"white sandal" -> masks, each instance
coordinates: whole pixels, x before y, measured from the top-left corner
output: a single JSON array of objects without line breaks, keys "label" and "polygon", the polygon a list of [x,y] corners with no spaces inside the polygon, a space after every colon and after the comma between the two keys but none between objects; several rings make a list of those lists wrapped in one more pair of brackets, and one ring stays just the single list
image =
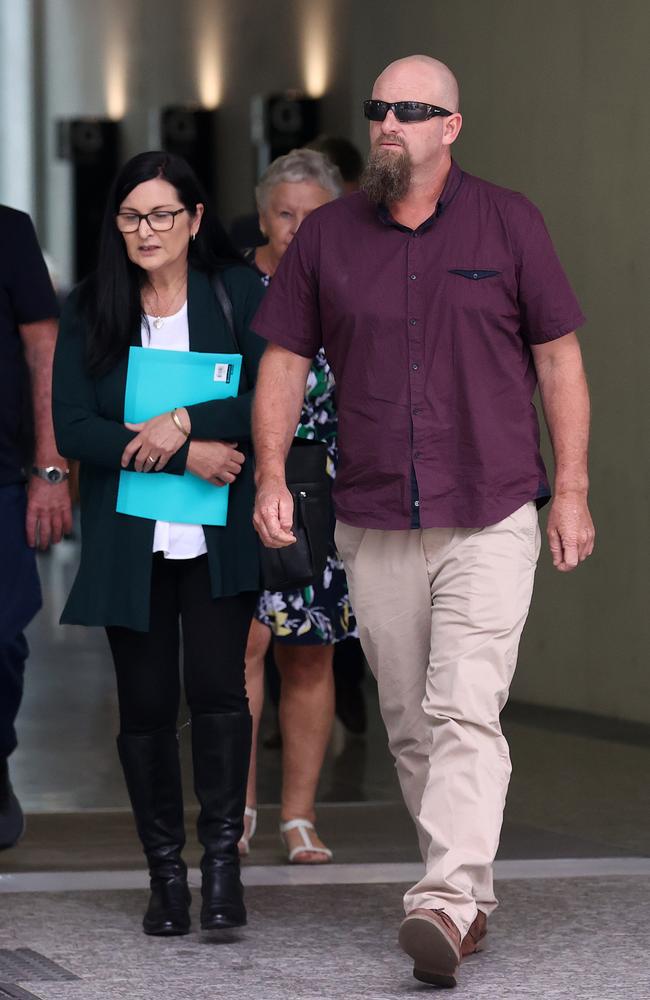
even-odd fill
[{"label": "white sandal", "polygon": [[[303,864],[318,864],[319,862],[297,860],[301,854],[314,853],[323,855],[328,863],[333,857],[332,851],[328,848],[315,845],[312,841],[309,832],[315,830],[314,824],[303,818],[297,818],[279,824],[280,835],[284,845],[288,850],[288,863]],[[285,833],[295,829],[299,830],[303,844],[290,849]]]},{"label": "white sandal", "polygon": [[249,835],[243,834],[238,843],[238,850],[240,857],[247,856],[250,852],[250,841],[255,833],[257,824],[257,810],[258,809],[246,806],[244,812],[244,816],[251,819]]}]

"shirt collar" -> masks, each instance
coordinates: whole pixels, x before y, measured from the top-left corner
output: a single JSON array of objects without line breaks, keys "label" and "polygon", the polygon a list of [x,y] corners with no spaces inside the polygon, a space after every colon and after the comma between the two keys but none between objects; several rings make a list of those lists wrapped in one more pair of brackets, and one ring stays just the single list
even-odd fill
[{"label": "shirt collar", "polygon": [[[419,226],[417,231],[424,231],[432,226],[436,218],[441,216],[448,208],[456,194],[462,182],[463,172],[456,162],[452,159],[451,167],[434,213]],[[381,203],[376,208],[378,217],[382,223],[406,232],[412,232],[409,228],[398,223],[393,217],[385,204]]]}]

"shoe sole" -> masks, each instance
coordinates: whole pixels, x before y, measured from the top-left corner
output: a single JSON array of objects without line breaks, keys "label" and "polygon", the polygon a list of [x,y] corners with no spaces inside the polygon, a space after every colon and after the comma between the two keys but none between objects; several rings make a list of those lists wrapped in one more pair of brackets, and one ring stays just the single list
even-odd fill
[{"label": "shoe sole", "polygon": [[240,940],[239,932],[243,931],[247,925],[245,924],[230,924],[211,927],[201,927],[200,932],[200,937],[206,942],[211,941],[220,943]]},{"label": "shoe sole", "polygon": [[[320,860],[315,861],[313,860],[301,860],[301,855],[299,854],[291,860],[288,860],[288,864],[296,866],[319,866],[330,864],[333,862],[333,857],[328,857],[322,854],[320,856]],[[304,853],[318,853],[318,852],[305,849]]]},{"label": "shoe sole", "polygon": [[215,922],[205,923],[201,922],[201,931],[205,933],[209,933],[213,931],[217,931],[235,929],[243,927],[247,925],[247,920],[245,919],[242,921],[230,921],[226,920]]},{"label": "shoe sole", "polygon": [[158,929],[148,929],[143,926],[144,933],[149,936],[171,937],[174,936],[183,936],[190,933],[190,928],[167,927]]},{"label": "shoe sole", "polygon": [[456,986],[459,963],[458,956],[452,944],[441,929],[432,921],[424,917],[414,916],[404,920],[399,931],[398,940],[401,947],[414,961],[413,975],[419,981],[427,984],[448,988]]}]

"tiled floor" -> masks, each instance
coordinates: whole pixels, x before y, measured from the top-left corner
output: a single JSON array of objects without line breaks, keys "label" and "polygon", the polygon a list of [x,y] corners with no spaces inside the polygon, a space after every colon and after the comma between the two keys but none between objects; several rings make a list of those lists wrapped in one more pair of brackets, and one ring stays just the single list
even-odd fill
[{"label": "tiled floor", "polygon": [[[305,1000],[379,1000],[423,994],[394,942],[404,878],[413,878],[418,859],[412,826],[403,809],[370,678],[366,686],[371,719],[366,739],[351,738],[336,726],[319,788],[319,831],[335,852],[336,867],[300,872],[285,865],[277,833],[281,754],[264,748],[260,757],[260,824],[245,874],[251,926],[239,936],[208,945],[196,935],[167,942],[143,937],[139,929],[144,893],[119,887],[143,884],[142,861],[115,752],[116,713],[113,674],[101,631],[58,627],[57,619],[76,559],[75,546],[66,544],[40,561],[47,606],[29,631],[32,650],[19,729],[20,745],[11,762],[14,783],[28,814],[28,831],[20,847],[0,854],[0,949],[35,948],[81,978],[68,981],[21,981],[20,987],[43,1000],[212,1000],[217,997]],[[491,999],[648,1000],[650,985],[643,927],[647,926],[650,873],[643,858],[650,858],[650,744],[645,730],[513,706],[504,715],[514,766],[497,869],[502,906],[491,922],[491,951],[466,963],[457,996]],[[186,731],[182,737],[190,832],[195,818]],[[191,831],[186,856],[193,867],[198,863],[198,847]],[[86,891],[66,892],[66,876],[77,887],[86,879]],[[53,893],[41,891],[34,878],[58,889]]]},{"label": "tiled floor", "polygon": [[[409,961],[395,945],[404,884],[353,885],[248,888],[249,927],[209,942],[195,931],[186,937],[171,939],[146,938],[139,929],[144,893],[135,891],[0,896],[4,912],[10,911],[11,919],[0,931],[0,949],[16,949],[28,945],[79,978],[68,981],[23,980],[20,985],[42,1000],[337,1000],[393,1000],[436,993],[414,982]],[[622,878],[519,881],[501,883],[502,906],[490,921],[487,951],[464,962],[456,997],[490,1000],[648,1000],[647,952],[640,929],[647,925],[647,897],[650,879]]]}]

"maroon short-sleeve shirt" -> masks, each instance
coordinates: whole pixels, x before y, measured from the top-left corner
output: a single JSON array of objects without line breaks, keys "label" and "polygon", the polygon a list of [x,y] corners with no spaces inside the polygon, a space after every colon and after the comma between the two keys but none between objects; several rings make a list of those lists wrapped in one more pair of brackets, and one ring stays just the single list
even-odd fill
[{"label": "maroon short-sleeve shirt", "polygon": [[355,526],[382,529],[405,529],[411,527],[479,527],[498,522],[531,498],[543,503],[551,495],[539,447],[539,425],[532,399],[537,381],[529,345],[551,341],[577,329],[585,320],[555,252],[540,212],[523,196],[467,174],[453,163],[435,214],[414,231],[404,227],[360,193],[327,204],[307,217],[283,258],[252,326],[262,337],[310,359],[322,345],[335,376],[339,424],[339,463],[334,495],[337,519]]}]

